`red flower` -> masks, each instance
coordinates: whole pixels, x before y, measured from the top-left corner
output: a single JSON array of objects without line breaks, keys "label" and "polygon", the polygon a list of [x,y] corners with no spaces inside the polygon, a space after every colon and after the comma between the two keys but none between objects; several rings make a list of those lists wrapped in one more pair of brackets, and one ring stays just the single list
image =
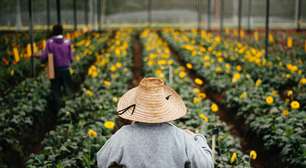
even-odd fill
[{"label": "red flower", "polygon": [[8,65],[9,63],[9,61],[4,57],[3,56],[2,61],[4,65]]}]

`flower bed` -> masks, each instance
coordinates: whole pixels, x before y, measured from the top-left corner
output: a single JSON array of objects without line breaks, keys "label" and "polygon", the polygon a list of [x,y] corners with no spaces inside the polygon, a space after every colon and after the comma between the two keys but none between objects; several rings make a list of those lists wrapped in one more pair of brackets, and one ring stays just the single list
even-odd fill
[{"label": "flower bed", "polygon": [[[31,150],[33,144],[39,143],[41,138],[40,136],[48,125],[48,119],[50,119],[50,115],[55,112],[51,110],[48,104],[48,99],[50,83],[45,74],[41,74],[36,78],[29,78],[24,81],[0,101],[2,109],[0,118],[1,122],[0,127],[2,131],[0,136],[1,146],[1,151],[0,160],[9,160],[10,154],[12,153],[16,153],[17,157],[25,158]],[[82,76],[84,69],[96,58],[91,55],[100,49],[108,38],[108,33],[105,34],[105,38],[101,38],[97,40],[88,41],[93,37],[97,36],[96,32],[91,34],[77,42],[75,54],[75,60],[72,66],[72,76],[76,81]],[[55,123],[49,123],[50,125]]]},{"label": "flower bed", "polygon": [[[222,122],[220,120],[216,114],[219,110],[218,105],[207,99],[206,94],[199,89],[203,85],[203,81],[199,79],[193,82],[187,75],[186,68],[179,66],[175,59],[171,54],[170,49],[165,41],[162,41],[156,32],[148,30],[144,30],[141,35],[141,39],[143,46],[143,58],[145,63],[144,67],[146,76],[156,76],[163,79],[182,96],[187,106],[188,112],[187,116],[184,117],[176,122],[175,124],[182,128],[189,129],[198,133],[204,134],[208,139],[210,146],[212,146],[212,139],[213,135],[217,135],[216,143],[215,164],[216,167],[228,167],[236,165],[242,167],[250,167],[249,162],[248,163],[249,157],[241,152],[240,144],[238,139],[233,137],[229,132],[229,128]],[[173,73],[172,75],[168,73]]]},{"label": "flower bed", "polygon": [[[303,65],[301,60],[295,57],[283,59],[285,56],[264,58],[264,54],[263,50],[239,43],[227,41],[222,41],[221,37],[203,32],[198,36],[195,32],[187,33],[167,29],[162,32],[163,36],[180,55],[185,62],[190,64],[189,67],[198,73],[198,75],[205,78],[208,89],[217,91],[224,94],[224,99],[221,100],[224,105],[233,110],[236,116],[241,119],[247,127],[249,132],[261,139],[267,152],[277,150],[282,163],[296,167],[306,164],[304,155],[305,147],[302,142],[306,140],[304,128],[305,124],[305,96],[301,93],[305,93],[305,77],[303,77]],[[293,88],[294,92],[289,89]]]},{"label": "flower bed", "polygon": [[114,121],[116,105],[119,96],[128,89],[127,85],[132,79],[131,67],[132,55],[130,48],[130,43],[132,34],[132,30],[121,30],[117,31],[114,39],[107,42],[108,48],[100,54],[96,54],[96,62],[89,68],[87,78],[82,86],[83,90],[82,94],[74,99],[68,101],[63,109],[60,110],[58,119],[59,123],[54,131],[49,132],[42,143],[43,147],[42,151],[38,154],[32,156],[27,162],[27,167],[31,168],[36,167],[96,167],[96,161],[95,154],[99,149],[111,135],[111,131],[114,127]]}]

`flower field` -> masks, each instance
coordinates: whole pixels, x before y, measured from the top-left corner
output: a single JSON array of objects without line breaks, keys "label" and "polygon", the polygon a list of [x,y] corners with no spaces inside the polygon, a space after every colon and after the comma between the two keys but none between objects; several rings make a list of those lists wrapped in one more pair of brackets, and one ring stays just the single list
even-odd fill
[{"label": "flower field", "polygon": [[[299,166],[305,165],[305,144],[301,143],[305,138],[305,132],[303,129],[305,125],[305,78],[304,74],[305,68],[304,60],[297,55],[290,57],[279,52],[275,52],[276,55],[268,58],[264,58],[264,51],[259,48],[237,42],[232,42],[226,39],[222,42],[221,37],[203,32],[198,37],[196,32],[178,32],[170,29],[162,32],[163,36],[182,57],[183,61],[186,62],[186,67],[192,69],[200,76],[206,79],[207,83],[207,90],[211,90],[222,95],[222,99],[217,101],[232,110],[233,116],[241,119],[248,132],[262,141],[265,150],[270,151],[276,150],[280,155],[279,159],[285,163],[292,165]],[[296,52],[301,52],[298,48]]]},{"label": "flower field", "polygon": [[[106,141],[116,130],[116,108],[118,100],[123,93],[138,84],[137,78],[154,76],[162,79],[182,96],[188,110],[187,115],[173,123],[177,126],[204,135],[213,151],[215,167],[279,167],[306,167],[306,78],[305,74],[306,42],[306,34],[300,33],[272,32],[269,39],[271,43],[268,57],[265,56],[263,34],[260,30],[249,33],[243,31],[239,42],[237,30],[226,30],[224,36],[214,32],[168,28],[158,29],[143,28],[139,29],[122,28],[105,30],[101,32],[89,31],[68,32],[65,36],[72,41],[74,56],[70,73],[73,79],[72,94],[63,98],[59,109],[55,109],[50,102],[50,82],[47,77],[46,66],[35,59],[36,69],[35,77],[31,77],[30,50],[27,42],[28,38],[26,33],[14,34],[9,33],[0,39],[2,45],[0,53],[1,62],[0,73],[1,78],[0,87],[1,96],[0,129],[0,168],[13,167],[43,168],[82,167],[96,167],[96,153]],[[38,32],[35,41],[35,50],[42,50],[46,46],[44,36]]]}]

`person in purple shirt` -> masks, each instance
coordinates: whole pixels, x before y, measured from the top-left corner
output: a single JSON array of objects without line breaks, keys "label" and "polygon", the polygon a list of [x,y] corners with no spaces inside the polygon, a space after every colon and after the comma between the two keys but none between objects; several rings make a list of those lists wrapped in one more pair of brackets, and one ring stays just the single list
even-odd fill
[{"label": "person in purple shirt", "polygon": [[48,54],[52,52],[54,60],[55,78],[51,80],[51,100],[52,104],[51,107],[55,109],[52,110],[58,111],[60,107],[61,99],[64,92],[68,96],[71,92],[71,88],[72,84],[71,77],[69,70],[70,67],[73,60],[73,56],[72,51],[71,44],[70,40],[64,38],[63,35],[63,29],[62,25],[54,25],[53,28],[52,32],[52,36],[51,38],[47,40],[46,48],[43,50],[40,56],[40,59],[42,63],[46,63],[48,60]]}]

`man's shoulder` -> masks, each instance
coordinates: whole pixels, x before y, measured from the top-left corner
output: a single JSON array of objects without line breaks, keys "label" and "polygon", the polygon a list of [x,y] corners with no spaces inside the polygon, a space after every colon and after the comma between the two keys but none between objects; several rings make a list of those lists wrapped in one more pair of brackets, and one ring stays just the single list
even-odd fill
[{"label": "man's shoulder", "polygon": [[71,44],[71,40],[67,39],[64,39],[64,43],[67,44],[71,45],[69,44]]},{"label": "man's shoulder", "polygon": [[49,38],[47,41],[48,44],[49,42],[49,44],[54,42],[53,38]]},{"label": "man's shoulder", "polygon": [[125,125],[123,126],[118,130],[116,132],[113,136],[119,137],[129,135],[129,134],[132,130],[133,129],[131,125]]}]

